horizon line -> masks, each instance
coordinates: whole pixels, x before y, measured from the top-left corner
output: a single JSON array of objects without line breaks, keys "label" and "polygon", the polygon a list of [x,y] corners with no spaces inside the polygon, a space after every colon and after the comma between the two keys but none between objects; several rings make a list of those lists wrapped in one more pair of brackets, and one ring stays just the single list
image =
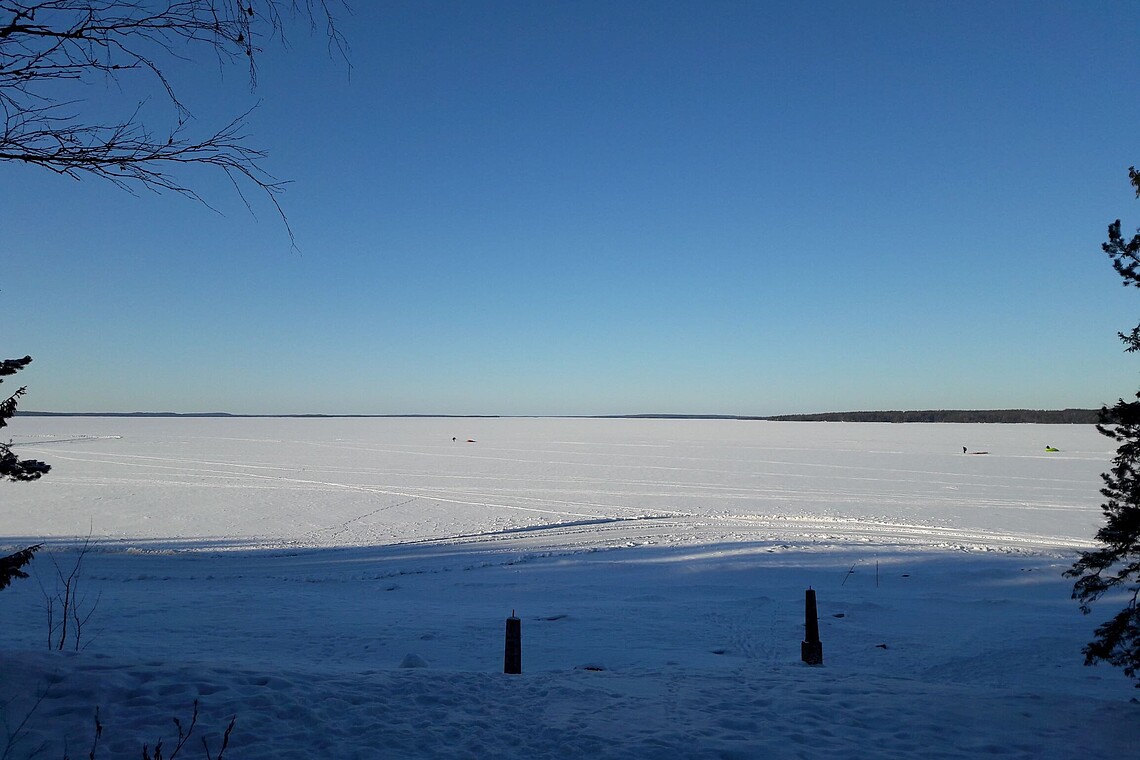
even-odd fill
[{"label": "horizon line", "polygon": [[1028,414],[1051,415],[1069,413],[1094,415],[1101,410],[1096,408],[1070,407],[1055,409],[1010,408],[988,409],[928,409],[914,410],[892,409],[799,413],[766,415],[678,413],[568,414],[390,413],[369,414],[365,413],[275,413],[139,411],[125,412],[100,411],[96,412],[17,410],[15,416],[42,417],[124,417],[147,418],[270,418],[293,419],[387,419],[410,418],[464,419],[663,419],[781,421],[795,421],[807,418],[834,418],[842,416],[896,415]]}]

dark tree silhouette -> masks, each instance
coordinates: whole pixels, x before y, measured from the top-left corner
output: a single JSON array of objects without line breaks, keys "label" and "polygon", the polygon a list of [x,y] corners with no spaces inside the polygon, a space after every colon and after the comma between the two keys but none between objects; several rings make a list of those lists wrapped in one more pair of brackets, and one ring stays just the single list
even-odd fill
[{"label": "dark tree silhouette", "polygon": [[[1101,491],[1106,500],[1102,506],[1105,522],[1095,536],[1101,548],[1083,553],[1065,575],[1076,578],[1072,596],[1080,602],[1080,609],[1087,614],[1091,611],[1091,604],[1111,590],[1125,591],[1127,602],[1123,609],[1096,629],[1094,640],[1083,648],[1086,666],[1102,660],[1120,668],[1140,686],[1140,496],[1140,392],[1134,401],[1119,400],[1112,409],[1102,408],[1098,430],[1119,443],[1111,470],[1102,475],[1105,484]],[[1122,238],[1120,219],[1108,227],[1108,241],[1101,246],[1126,286],[1140,287],[1140,231],[1129,240]],[[1129,334],[1119,333],[1128,353],[1140,350],[1140,328],[1139,324]],[[1134,167],[1129,170],[1131,182],[1140,198],[1140,174]]]},{"label": "dark tree silhouette", "polygon": [[[10,448],[10,443],[0,442],[0,480],[29,481],[37,479],[50,470],[50,466],[36,460],[19,460]],[[15,414],[19,398],[26,393],[26,387],[20,387],[10,397],[0,402],[0,429],[4,428]],[[3,377],[10,376],[27,366],[32,360],[29,355],[19,359],[7,359],[0,361],[0,384]]]},{"label": "dark tree silhouette", "polygon": [[30,562],[34,554],[42,545],[36,545],[24,549],[5,557],[0,557],[0,590],[6,588],[14,578],[28,578],[27,574],[22,571],[22,567]]},{"label": "dark tree silhouette", "polygon": [[[39,166],[73,178],[98,177],[131,192],[139,188],[171,191],[206,202],[179,178],[177,170],[191,164],[213,167],[225,173],[248,205],[243,188],[257,188],[269,198],[289,228],[277,199],[284,186],[260,165],[267,154],[247,144],[243,113],[217,130],[198,135],[191,130],[190,111],[180,99],[166,71],[175,63],[206,53],[221,66],[240,64],[247,68],[251,87],[256,85],[258,56],[266,42],[283,42],[286,23],[302,21],[312,28],[323,27],[331,49],[344,56],[347,50],[329,6],[341,0],[13,0],[0,0],[0,112],[4,118],[0,141],[0,159]],[[96,83],[139,95],[135,107],[119,118],[103,119],[76,94]],[[168,121],[153,125],[155,108],[142,106],[155,93],[170,104]]]},{"label": "dark tree silhouette", "polygon": [[[10,443],[0,442],[0,480],[29,481],[37,479],[49,471],[51,466],[40,461],[28,459],[21,460],[11,451]],[[0,557],[0,589],[7,587],[13,579],[27,577],[21,568],[28,563],[39,546],[37,544],[5,557]],[[15,415],[19,398],[24,395],[26,388],[20,387],[11,396],[0,402],[0,429],[6,427],[9,419]],[[4,377],[10,376],[23,369],[32,361],[30,355],[19,359],[10,359],[0,360],[0,384]]]}]

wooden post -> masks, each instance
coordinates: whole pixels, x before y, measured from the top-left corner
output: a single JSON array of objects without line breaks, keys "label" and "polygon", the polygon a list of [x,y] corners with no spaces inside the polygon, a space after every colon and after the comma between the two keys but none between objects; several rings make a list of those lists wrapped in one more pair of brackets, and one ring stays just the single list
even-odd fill
[{"label": "wooden post", "polygon": [[521,674],[521,622],[512,609],[512,615],[506,621],[504,673],[509,674]]},{"label": "wooden post", "polygon": [[819,636],[818,617],[815,591],[809,587],[805,595],[805,638],[801,644],[801,660],[810,665],[823,665],[823,651]]}]

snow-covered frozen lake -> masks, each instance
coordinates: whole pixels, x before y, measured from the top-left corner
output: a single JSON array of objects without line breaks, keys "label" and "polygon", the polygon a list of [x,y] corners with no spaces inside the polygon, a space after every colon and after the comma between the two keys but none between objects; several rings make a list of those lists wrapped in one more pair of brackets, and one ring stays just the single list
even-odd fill
[{"label": "snow-covered frozen lake", "polygon": [[[485,418],[299,419],[19,418],[10,427],[19,454],[51,462],[54,471],[41,482],[0,486],[0,551],[46,541],[27,579],[0,593],[0,693],[11,757],[88,752],[96,705],[104,727],[99,756],[117,757],[176,734],[171,717],[188,718],[195,698],[203,711],[197,729],[216,748],[230,715],[238,716],[227,758],[509,757],[1021,757],[1128,756],[1139,711],[1135,688],[1114,669],[1082,667],[1080,649],[1097,623],[1120,605],[1106,600],[1089,618],[1079,614],[1062,573],[1100,525],[1100,476],[1113,456],[1113,443],[1088,426],[777,423],[755,421]],[[80,652],[48,653],[45,598],[88,534],[93,546],[82,561],[84,624]],[[805,588],[818,592],[825,665],[815,669],[799,662]],[[515,609],[523,623],[523,676],[502,675],[504,620]]]}]

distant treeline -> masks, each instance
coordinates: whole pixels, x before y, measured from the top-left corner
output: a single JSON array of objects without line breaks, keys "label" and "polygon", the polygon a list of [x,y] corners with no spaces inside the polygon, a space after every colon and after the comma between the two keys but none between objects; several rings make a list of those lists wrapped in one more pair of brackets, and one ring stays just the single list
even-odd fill
[{"label": "distant treeline", "polygon": [[772,421],[870,422],[913,423],[1025,423],[1048,424],[1096,424],[1099,419],[1099,410],[1088,409],[1040,410],[1016,409],[1000,410],[934,410],[912,411],[864,411],[774,416],[761,418]]}]

